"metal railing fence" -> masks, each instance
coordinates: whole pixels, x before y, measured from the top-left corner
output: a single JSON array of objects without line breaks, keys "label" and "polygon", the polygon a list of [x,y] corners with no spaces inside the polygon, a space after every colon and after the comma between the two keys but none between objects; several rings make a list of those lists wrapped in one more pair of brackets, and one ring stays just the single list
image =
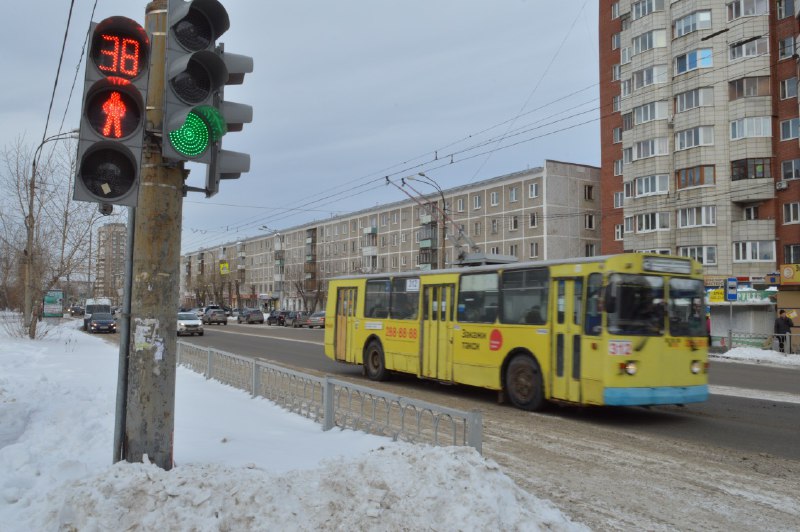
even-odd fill
[{"label": "metal railing fence", "polygon": [[479,411],[466,412],[392,394],[329,377],[317,377],[262,361],[188,343],[179,340],[177,352],[177,363],[210,378],[270,400],[292,412],[299,414],[322,424],[324,430],[335,428],[358,430],[402,441],[440,445],[472,446],[480,453],[482,449],[482,417]]},{"label": "metal railing fence", "polygon": [[[762,334],[733,331],[729,329],[727,339],[726,350],[738,347],[751,347],[763,349],[779,350],[779,342],[776,334]],[[786,333],[784,341],[784,354],[796,354],[800,353],[800,334]]]}]

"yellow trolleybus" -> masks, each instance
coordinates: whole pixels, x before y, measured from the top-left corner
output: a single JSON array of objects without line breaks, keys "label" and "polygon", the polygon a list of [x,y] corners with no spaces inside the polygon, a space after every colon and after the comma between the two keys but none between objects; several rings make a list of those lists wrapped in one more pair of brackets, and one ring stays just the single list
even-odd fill
[{"label": "yellow trolleybus", "polygon": [[385,380],[391,372],[407,373],[430,379],[498,390],[519,409],[538,410],[549,401],[586,405],[648,405],[702,402],[708,398],[707,330],[701,265],[689,258],[649,254],[622,254],[561,261],[546,261],[415,272],[340,277],[329,281],[325,351],[332,360],[362,365],[369,379]]}]

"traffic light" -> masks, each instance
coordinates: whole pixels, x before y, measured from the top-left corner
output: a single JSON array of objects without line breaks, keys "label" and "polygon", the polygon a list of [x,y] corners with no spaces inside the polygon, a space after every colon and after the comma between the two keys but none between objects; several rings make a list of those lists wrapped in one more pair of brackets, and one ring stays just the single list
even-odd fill
[{"label": "traffic light", "polygon": [[206,195],[211,196],[217,192],[219,179],[237,177],[243,172],[249,171],[249,155],[221,150],[222,136],[229,131],[241,131],[243,123],[252,121],[252,107],[223,101],[224,85],[242,83],[245,73],[253,72],[252,58],[235,54],[226,54],[222,45],[215,41],[231,27],[227,11],[217,0],[168,0],[165,87],[162,139],[162,157],[174,161],[188,161],[207,164]]},{"label": "traffic light", "polygon": [[150,40],[144,29],[136,22],[125,17],[115,16],[91,25],[91,35],[86,63],[78,148],[77,170],[73,193],[73,200],[130,206],[137,206],[139,175],[146,117],[145,106],[149,76],[150,54]]}]

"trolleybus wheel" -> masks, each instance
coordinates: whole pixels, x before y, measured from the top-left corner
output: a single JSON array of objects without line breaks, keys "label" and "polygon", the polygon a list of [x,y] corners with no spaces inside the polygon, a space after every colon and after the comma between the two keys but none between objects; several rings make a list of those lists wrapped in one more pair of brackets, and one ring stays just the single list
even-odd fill
[{"label": "trolleybus wheel", "polygon": [[543,409],[545,404],[542,376],[538,363],[530,357],[525,355],[518,355],[509,362],[506,371],[505,385],[508,397],[513,405],[524,410],[535,411]]},{"label": "trolleybus wheel", "polygon": [[375,341],[371,341],[368,345],[364,355],[364,366],[367,377],[371,380],[376,381],[382,381],[387,379],[387,371],[385,367],[385,360],[383,351],[381,345]]}]

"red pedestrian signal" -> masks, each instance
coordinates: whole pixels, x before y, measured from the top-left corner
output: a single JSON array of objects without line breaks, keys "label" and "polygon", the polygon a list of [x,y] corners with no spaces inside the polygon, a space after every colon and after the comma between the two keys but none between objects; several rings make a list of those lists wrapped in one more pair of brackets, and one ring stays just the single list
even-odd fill
[{"label": "red pedestrian signal", "polygon": [[145,110],[150,58],[150,39],[142,27],[133,20],[123,17],[111,17],[93,25],[86,68],[78,151],[78,168],[73,196],[75,200],[132,206],[137,204],[140,164],[144,136]]}]

